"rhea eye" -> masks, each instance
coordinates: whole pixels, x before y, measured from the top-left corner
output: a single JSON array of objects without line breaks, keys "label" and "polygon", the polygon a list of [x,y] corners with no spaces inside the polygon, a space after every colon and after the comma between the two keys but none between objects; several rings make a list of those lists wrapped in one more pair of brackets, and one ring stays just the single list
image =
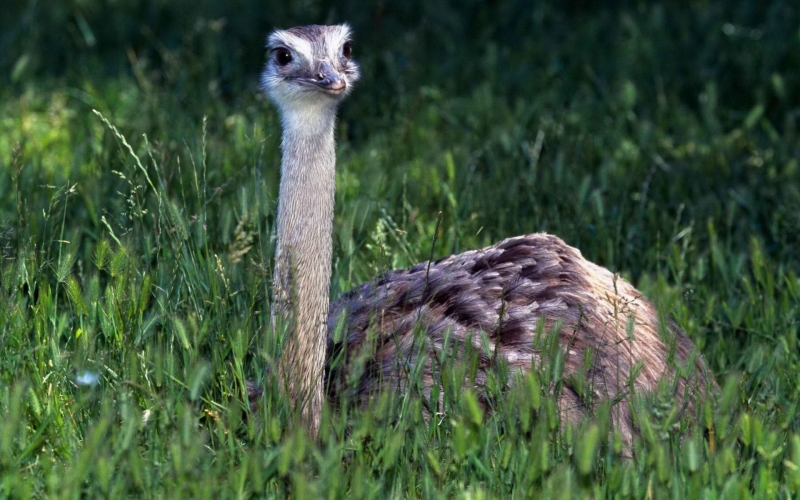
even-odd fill
[{"label": "rhea eye", "polygon": [[292,56],[291,52],[287,49],[283,47],[279,47],[274,50],[275,58],[276,63],[280,66],[285,66],[292,61]]},{"label": "rhea eye", "polygon": [[351,41],[346,41],[343,46],[342,48],[342,52],[345,59],[350,59],[352,55],[352,45]]}]

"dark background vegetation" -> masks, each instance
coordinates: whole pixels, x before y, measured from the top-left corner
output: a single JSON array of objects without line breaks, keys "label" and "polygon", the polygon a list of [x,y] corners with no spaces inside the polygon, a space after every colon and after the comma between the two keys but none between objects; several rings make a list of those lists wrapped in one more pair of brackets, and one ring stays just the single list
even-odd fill
[{"label": "dark background vegetation", "polygon": [[[234,491],[239,479],[248,493],[370,496],[443,494],[527,495],[553,486],[562,494],[747,493],[797,492],[800,482],[798,315],[800,256],[800,7],[792,1],[601,2],[453,1],[358,2],[5,0],[0,7],[0,359],[0,470],[0,493],[182,491]],[[687,330],[729,392],[704,425],[720,440],[714,447],[701,437],[681,443],[670,423],[644,440],[636,461],[621,461],[604,437],[561,441],[537,405],[534,431],[498,430],[505,414],[499,411],[493,425],[476,425],[467,399],[454,398],[451,422],[435,430],[402,414],[393,426],[373,425],[368,417],[330,416],[331,435],[318,448],[298,436],[235,419],[245,377],[260,376],[269,357],[265,331],[279,158],[277,115],[258,89],[266,33],[275,27],[341,22],[350,23],[364,77],[340,114],[333,296],[392,267],[491,243],[506,236],[537,231],[556,233],[596,262],[627,276]],[[80,369],[97,370],[104,382],[91,398],[72,382]],[[262,418],[274,423],[285,417],[279,401]],[[142,411],[161,414],[159,427],[142,423]],[[359,431],[349,435],[338,425],[349,417]],[[120,131],[117,136],[91,109],[100,111]],[[107,460],[109,471],[89,466]]]},{"label": "dark background vegetation", "polygon": [[[265,32],[297,24],[348,22],[353,26],[365,77],[356,96],[343,110],[343,128],[350,145],[362,148],[374,135],[375,127],[415,120],[422,111],[432,113],[435,127],[453,129],[487,145],[495,135],[491,108],[504,107],[509,120],[519,120],[517,133],[533,143],[537,130],[554,121],[573,139],[566,173],[573,180],[610,158],[605,131],[609,124],[633,143],[644,160],[618,169],[616,180],[628,191],[642,186],[649,173],[648,196],[664,208],[686,203],[688,221],[720,213],[735,192],[744,215],[737,222],[740,243],[752,232],[764,236],[769,252],[789,252],[800,230],[790,213],[771,221],[778,201],[795,195],[783,175],[792,173],[797,150],[796,119],[800,104],[798,10],[791,2],[617,2],[598,5],[592,2],[564,2],[558,6],[506,1],[484,2],[292,2],[288,3],[155,1],[63,2],[58,1],[5,2],[0,29],[0,65],[4,100],[13,101],[24,91],[62,90],[69,98],[114,113],[115,92],[105,92],[105,86],[131,80],[138,85],[139,127],[155,139],[178,124],[161,120],[165,105],[179,107],[184,121],[197,124],[208,115],[210,127],[221,127],[225,116],[261,100],[257,94],[258,73],[263,65]],[[702,170],[686,161],[675,163],[669,175],[651,174],[652,156],[662,152],[664,138],[678,145],[695,145],[703,161]],[[507,190],[531,190],[492,171],[486,158],[478,158],[478,174]],[[569,199],[547,199],[554,191],[542,188],[537,194],[541,206],[569,205]],[[734,151],[705,155],[705,147],[725,137]],[[630,196],[603,196],[620,209],[630,202]],[[528,232],[531,224],[525,217],[508,229]],[[500,209],[503,203],[481,201],[481,210]],[[467,107],[470,98],[486,106],[480,113]],[[407,157],[418,156],[413,143],[404,148]],[[268,105],[258,110],[270,115]]]}]

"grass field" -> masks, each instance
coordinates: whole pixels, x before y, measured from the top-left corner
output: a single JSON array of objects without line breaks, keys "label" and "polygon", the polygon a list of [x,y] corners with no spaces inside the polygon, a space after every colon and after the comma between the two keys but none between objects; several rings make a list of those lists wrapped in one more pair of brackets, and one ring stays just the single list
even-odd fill
[{"label": "grass field", "polygon": [[[0,497],[41,497],[544,498],[600,496],[662,498],[788,498],[800,495],[800,130],[800,8],[792,1],[602,2],[571,1],[557,7],[512,0],[432,2],[269,2],[18,0],[0,6]],[[632,460],[622,459],[604,416],[561,434],[553,402],[542,391],[558,374],[558,362],[535,370],[487,416],[476,410],[475,394],[445,385],[445,417],[424,421],[417,394],[385,394],[366,412],[344,405],[326,407],[319,442],[288,430],[289,407],[271,390],[254,414],[247,409],[244,380],[270,380],[269,300],[279,162],[279,123],[258,87],[265,33],[276,26],[345,21],[353,26],[364,77],[342,110],[339,127],[333,297],[389,269],[488,244],[504,237],[538,231],[555,233],[595,262],[623,274],[684,328],[705,355],[723,390],[700,410],[699,425],[686,431],[676,420],[672,401],[659,397],[638,411],[642,433]],[[453,362],[443,377],[455,381],[464,368]]]}]

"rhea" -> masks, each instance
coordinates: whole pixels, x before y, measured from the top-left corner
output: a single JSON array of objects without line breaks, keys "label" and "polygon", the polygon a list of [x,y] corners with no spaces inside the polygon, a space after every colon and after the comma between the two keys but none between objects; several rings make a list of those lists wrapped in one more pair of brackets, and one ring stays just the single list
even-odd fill
[{"label": "rhea", "polygon": [[[509,238],[494,245],[388,273],[329,303],[335,182],[335,129],[337,108],[361,76],[354,55],[349,26],[310,26],[274,31],[268,38],[268,58],[261,85],[279,111],[282,124],[282,156],[278,209],[273,314],[282,318],[288,328],[277,376],[312,436],[318,433],[324,395],[335,397],[345,390],[363,402],[382,389],[407,389],[410,372],[415,372],[423,396],[430,399],[440,368],[433,360],[451,350],[461,354],[474,347],[478,359],[477,373],[469,380],[479,391],[498,362],[522,373],[547,361],[554,351],[542,348],[541,332],[552,332],[563,357],[562,380],[551,389],[563,422],[574,423],[591,416],[597,403],[611,404],[611,424],[629,445],[637,431],[631,411],[632,394],[652,392],[665,383],[688,412],[716,382],[689,338],[673,320],[661,318],[652,304],[627,281],[584,259],[579,251],[554,236],[539,233]],[[362,355],[370,361],[354,386],[324,370],[333,353],[344,360],[340,367]]]}]

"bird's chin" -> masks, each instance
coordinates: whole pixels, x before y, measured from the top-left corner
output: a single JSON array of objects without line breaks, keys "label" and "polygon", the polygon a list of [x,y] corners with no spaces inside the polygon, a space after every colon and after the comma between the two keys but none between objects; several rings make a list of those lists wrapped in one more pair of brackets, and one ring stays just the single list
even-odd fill
[{"label": "bird's chin", "polygon": [[320,90],[328,96],[336,98],[344,96],[347,87],[343,87],[338,89],[320,88]]},{"label": "bird's chin", "polygon": [[320,85],[315,82],[303,82],[303,86],[307,92],[315,94],[321,94],[331,98],[337,99],[342,97],[346,94],[347,86],[346,84],[340,87],[336,88]]},{"label": "bird's chin", "polygon": [[341,101],[345,98],[347,94],[346,90],[342,89],[337,91],[327,91],[321,92],[325,95],[326,99],[334,103],[337,103]]},{"label": "bird's chin", "polygon": [[347,86],[344,86],[340,88],[333,88],[315,85],[310,86],[308,90],[312,93],[325,96],[337,100],[341,98],[346,94]]}]

